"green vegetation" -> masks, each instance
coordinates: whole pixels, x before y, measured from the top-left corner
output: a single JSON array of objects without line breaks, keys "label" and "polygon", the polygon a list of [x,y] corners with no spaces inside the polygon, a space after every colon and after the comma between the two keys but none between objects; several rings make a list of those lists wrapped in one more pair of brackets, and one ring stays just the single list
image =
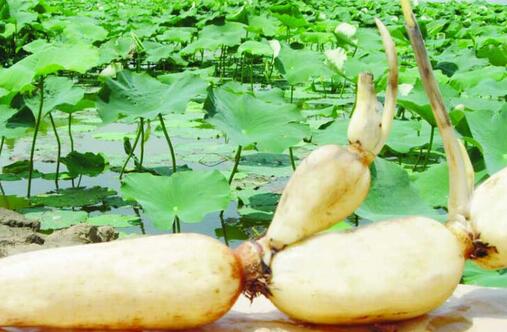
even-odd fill
[{"label": "green vegetation", "polygon": [[[298,162],[319,144],[346,144],[346,129],[354,103],[355,81],[359,71],[373,72],[378,92],[385,90],[387,65],[373,18],[380,17],[395,38],[400,60],[400,87],[397,114],[389,140],[372,167],[373,183],[367,199],[345,225],[349,227],[403,215],[420,215],[445,220],[448,189],[447,167],[440,137],[418,73],[397,2],[365,0],[257,1],[161,1],[0,0],[0,151],[2,164],[0,205],[42,220],[43,229],[49,231],[82,222],[118,227],[123,234],[143,232],[192,231],[211,233],[231,244],[261,235],[269,224],[283,186]],[[450,116],[471,157],[478,183],[507,165],[507,7],[488,3],[422,3],[415,8]],[[463,280],[467,283],[496,286],[507,286],[507,277],[501,272],[486,272],[470,264]]]}]

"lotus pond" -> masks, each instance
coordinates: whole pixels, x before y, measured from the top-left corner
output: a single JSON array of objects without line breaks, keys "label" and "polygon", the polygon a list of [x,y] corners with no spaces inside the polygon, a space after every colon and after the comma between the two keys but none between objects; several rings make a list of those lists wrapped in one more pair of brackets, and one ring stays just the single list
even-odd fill
[{"label": "lotus pond", "polygon": [[[246,239],[261,236],[269,224],[283,188],[298,162],[318,145],[347,143],[346,128],[355,100],[355,82],[358,72],[372,71],[380,95],[386,84],[386,64],[381,41],[374,27],[374,18],[379,16],[388,27],[397,45],[400,64],[400,88],[396,119],[389,140],[372,167],[373,184],[365,203],[346,221],[333,228],[333,232],[397,216],[422,215],[444,221],[446,217],[448,178],[444,151],[426,95],[423,90],[397,2],[365,0],[257,1],[162,1],[0,0],[0,163],[0,205],[41,221],[43,231],[50,232],[79,223],[114,226],[122,237],[173,232],[197,232],[212,235],[233,246]],[[420,3],[416,8],[433,65],[452,120],[471,157],[478,184],[507,164],[507,6],[482,2]],[[507,271],[484,271],[470,263],[463,279],[464,283],[507,287]]]}]

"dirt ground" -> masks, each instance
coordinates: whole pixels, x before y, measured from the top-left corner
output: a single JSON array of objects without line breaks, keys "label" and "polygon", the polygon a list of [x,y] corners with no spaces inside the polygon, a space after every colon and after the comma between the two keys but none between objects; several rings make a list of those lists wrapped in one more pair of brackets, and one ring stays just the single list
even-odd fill
[{"label": "dirt ground", "polygon": [[50,234],[45,234],[40,231],[40,222],[26,219],[23,215],[7,209],[0,208],[0,257],[35,250],[91,243],[107,242],[118,238],[118,233],[114,228],[107,226],[101,226],[99,227],[83,223],[73,226],[69,228],[56,231]]}]

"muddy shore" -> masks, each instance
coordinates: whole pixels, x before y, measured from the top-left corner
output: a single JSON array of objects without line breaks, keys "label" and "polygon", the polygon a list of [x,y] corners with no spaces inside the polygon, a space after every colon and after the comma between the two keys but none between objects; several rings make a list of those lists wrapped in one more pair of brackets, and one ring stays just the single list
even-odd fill
[{"label": "muddy shore", "polygon": [[7,209],[0,208],[0,257],[36,250],[92,243],[97,243],[111,241],[118,238],[118,233],[113,227],[105,226],[95,226],[84,223],[75,225],[66,229],[58,230],[48,234],[41,232],[39,222],[27,219],[21,214]]}]

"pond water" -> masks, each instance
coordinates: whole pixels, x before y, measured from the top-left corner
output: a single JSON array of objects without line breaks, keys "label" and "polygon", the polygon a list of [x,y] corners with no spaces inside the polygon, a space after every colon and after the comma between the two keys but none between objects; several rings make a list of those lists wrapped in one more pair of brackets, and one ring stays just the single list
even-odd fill
[{"label": "pond water", "polygon": [[[83,176],[80,186],[84,189],[97,186],[111,189],[119,193],[121,185],[118,169],[127,157],[123,145],[123,136],[134,137],[137,125],[124,123],[102,124],[94,110],[74,114],[72,125],[72,133],[75,151],[85,152],[102,153],[110,163],[106,171],[95,177]],[[185,165],[194,170],[213,169],[223,170],[225,175],[232,167],[233,146],[228,145],[221,134],[214,130],[193,128],[189,126],[204,115],[195,109],[190,115],[172,116],[166,122],[169,132],[173,131],[172,140],[175,147],[178,165]],[[231,202],[230,206],[223,213],[217,212],[209,214],[199,223],[181,223],[181,231],[202,233],[219,238],[233,246],[237,245],[240,241],[263,231],[267,223],[265,219],[258,220],[250,216],[247,221],[241,221],[236,202]],[[65,208],[73,211],[85,210],[91,216],[108,213],[141,217],[142,224],[121,228],[122,236],[127,236],[134,233],[158,234],[170,232],[170,230],[157,229],[146,215],[139,209],[135,209],[132,205],[118,206],[106,204],[92,206]],[[46,123],[39,135],[36,146],[34,168],[43,173],[55,173],[57,147],[52,129]],[[145,146],[145,158],[144,167],[171,166],[170,156],[166,141],[156,128],[159,124],[154,121],[151,125],[152,132]],[[4,146],[0,160],[2,167],[17,161],[28,159],[32,136],[31,132],[15,142],[7,140]],[[21,201],[17,204],[28,205],[23,199],[27,192],[27,178],[15,181],[2,181],[1,185],[6,196],[16,196]],[[53,112],[62,145],[62,157],[70,151],[70,141],[67,129],[67,120],[66,115]],[[32,197],[55,191],[55,180],[39,178],[32,179]],[[60,189],[72,188],[73,184],[70,180],[59,180]],[[45,207],[30,208],[20,209],[24,212],[39,211]],[[132,160],[126,169],[134,168]],[[251,227],[259,227],[251,235]],[[61,164],[61,171],[66,171],[65,166]],[[73,186],[78,186],[75,180]]]}]

